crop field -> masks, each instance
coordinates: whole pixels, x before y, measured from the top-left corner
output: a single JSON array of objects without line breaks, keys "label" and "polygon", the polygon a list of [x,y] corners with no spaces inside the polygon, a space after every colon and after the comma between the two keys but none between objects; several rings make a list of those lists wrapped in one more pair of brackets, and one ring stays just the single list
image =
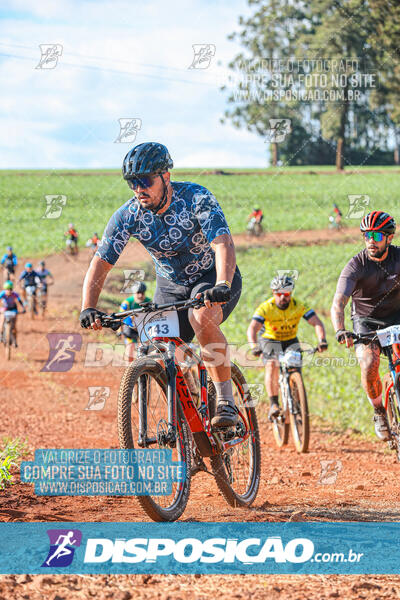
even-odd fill
[{"label": "crop field", "polygon": [[[285,170],[283,175],[277,168],[274,174],[262,175],[256,170],[243,174],[234,174],[236,170],[230,170],[231,175],[201,174],[205,171],[178,171],[172,174],[172,179],[194,181],[205,186],[215,194],[227,217],[232,233],[238,234],[244,231],[247,216],[255,206],[261,207],[265,215],[265,226],[270,231],[326,228],[334,201],[343,211],[345,228],[358,226],[358,219],[346,218],[348,207],[348,195],[369,195],[369,206],[372,210],[384,207],[400,220],[400,193],[398,185],[398,170],[386,168],[379,175],[361,169],[359,173],[346,175],[338,174],[333,171],[328,175],[318,175],[318,169],[313,169],[314,174],[307,174],[294,168]],[[130,197],[130,191],[118,171],[86,171],[20,172],[5,171],[0,174],[0,214],[3,226],[0,235],[0,247],[11,243],[16,248],[17,254],[31,257],[63,249],[63,232],[69,222],[73,222],[83,239],[87,239],[96,231],[101,234],[111,214]],[[65,205],[61,218],[44,218],[47,205],[45,196],[65,196]]]}]

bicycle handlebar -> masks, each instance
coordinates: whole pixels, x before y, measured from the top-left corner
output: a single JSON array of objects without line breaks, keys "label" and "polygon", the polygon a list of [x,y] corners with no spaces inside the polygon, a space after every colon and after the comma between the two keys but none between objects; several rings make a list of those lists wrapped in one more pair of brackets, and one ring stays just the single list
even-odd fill
[{"label": "bicycle handlebar", "polygon": [[117,313],[113,313],[109,315],[101,315],[99,316],[102,326],[110,328],[117,323],[121,324],[125,318],[136,314],[162,311],[170,309],[174,309],[178,311],[190,308],[199,308],[204,306],[204,297],[202,293],[201,298],[196,298],[164,304],[158,304],[151,302],[140,304],[140,308],[124,311]]}]

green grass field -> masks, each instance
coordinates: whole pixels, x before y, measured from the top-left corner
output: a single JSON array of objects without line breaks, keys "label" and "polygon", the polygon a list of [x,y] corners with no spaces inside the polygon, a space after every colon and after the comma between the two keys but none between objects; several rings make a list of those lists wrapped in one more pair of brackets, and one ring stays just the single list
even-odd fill
[{"label": "green grass field", "polygon": [[[348,350],[336,342],[329,315],[331,303],[335,292],[337,279],[343,266],[360,249],[355,245],[349,244],[343,245],[329,244],[325,246],[293,247],[285,249],[261,248],[238,251],[238,262],[244,282],[242,296],[236,308],[222,328],[229,342],[239,345],[246,342],[246,330],[255,309],[262,301],[270,297],[269,283],[277,269],[296,269],[300,272],[295,291],[295,296],[315,310],[326,326],[329,348],[326,353],[314,355],[314,364],[306,364],[303,371],[307,389],[311,412],[331,421],[340,428],[350,427],[366,433],[372,433],[372,410],[360,386],[359,368],[355,358],[354,350]],[[299,329],[299,340],[310,343],[313,347],[317,344],[314,329],[302,318]],[[243,370],[249,383],[263,383],[263,370],[248,367]],[[350,304],[346,309],[346,324],[351,327]],[[385,373],[386,362],[383,358],[380,372]]]},{"label": "green grass field", "polygon": [[[354,353],[336,344],[328,315],[338,276],[342,267],[360,249],[355,245],[330,244],[325,246],[277,248],[257,248],[238,251],[238,261],[244,280],[242,297],[237,307],[223,328],[230,342],[238,346],[246,343],[246,329],[256,306],[269,296],[269,283],[276,269],[296,269],[300,272],[295,294],[315,309],[323,319],[327,327],[330,360],[303,368],[312,412],[342,427],[351,427],[370,433],[372,412],[360,387],[358,367],[355,363]],[[63,231],[71,220],[78,229],[83,243],[95,231],[101,232],[114,210],[130,197],[130,191],[117,172],[107,175],[99,173],[85,175],[86,171],[47,172],[25,172],[21,175],[9,171],[0,173],[0,214],[3,226],[0,235],[0,251],[6,244],[13,244],[18,256],[34,257],[64,249]],[[212,190],[222,205],[233,233],[243,232],[247,215],[256,203],[265,210],[267,226],[273,230],[326,227],[333,201],[337,202],[345,214],[347,207],[347,194],[368,194],[371,199],[370,208],[386,208],[400,221],[399,194],[397,183],[398,175],[393,169],[387,168],[384,174],[361,173],[356,175],[257,175],[202,175],[200,170],[191,178]],[[68,199],[60,219],[42,219],[46,207],[45,194],[64,194]],[[114,308],[123,298],[111,285],[103,295],[104,307]],[[301,339],[314,345],[315,339],[312,328],[302,320],[299,333]],[[246,367],[246,376],[250,382],[262,382],[262,371]],[[186,180],[185,173],[180,172],[177,180]],[[347,220],[346,224],[356,226],[359,221]],[[154,292],[154,282],[149,282],[149,293]],[[346,361],[344,366],[337,365],[339,360]],[[117,268],[113,273],[118,276]]]},{"label": "green grass field", "polygon": [[[254,206],[258,205],[264,210],[266,227],[270,230],[305,229],[325,228],[328,224],[328,217],[332,210],[332,203],[336,202],[346,216],[349,194],[369,194],[371,209],[386,208],[400,221],[400,192],[398,186],[398,174],[395,169],[387,168],[384,174],[361,173],[349,175],[338,174],[326,175],[317,175],[318,168],[310,167],[316,174],[296,174],[301,169],[295,167],[283,176],[278,168],[275,175],[258,175],[256,169],[252,175],[204,175],[190,171],[188,177],[183,170],[173,173],[173,179],[182,180],[189,179],[207,187],[216,195],[226,215],[232,232],[239,233],[244,231],[247,216]],[[109,170],[110,175],[77,170],[74,176],[71,171],[37,172],[0,172],[0,206],[3,225],[0,234],[0,249],[9,244],[14,246],[18,255],[35,257],[42,253],[51,253],[64,247],[63,232],[69,222],[73,222],[79,231],[83,243],[96,231],[100,234],[114,211],[130,197],[130,191],[118,172]],[[66,195],[66,204],[59,219],[43,218],[46,207],[45,195]],[[358,220],[344,218],[345,226],[357,226]]]}]

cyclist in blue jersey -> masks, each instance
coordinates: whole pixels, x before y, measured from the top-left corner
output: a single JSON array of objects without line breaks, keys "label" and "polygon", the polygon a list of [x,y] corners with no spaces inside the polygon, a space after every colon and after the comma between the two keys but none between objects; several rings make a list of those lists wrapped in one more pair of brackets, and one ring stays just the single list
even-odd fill
[{"label": "cyclist in blue jersey", "polygon": [[97,302],[107,274],[118,259],[130,238],[134,237],[143,244],[153,259],[156,271],[156,288],[154,299],[155,303],[165,303],[188,299],[204,292],[205,306],[199,309],[179,312],[180,337],[188,343],[196,336],[200,344],[204,361],[216,388],[218,405],[212,423],[214,427],[229,427],[236,424],[238,419],[232,391],[229,351],[226,340],[219,326],[230,314],[238,302],[241,291],[241,276],[236,264],[235,249],[225,217],[217,201],[211,192],[201,185],[189,182],[171,182],[169,170],[174,166],[166,146],[152,142],[138,145],[127,154],[123,163],[123,177],[136,194],[118,209],[110,219],[98,249],[85,278],[80,319],[82,327],[101,329]]},{"label": "cyclist in blue jersey", "polygon": [[[2,341],[4,321],[6,311],[13,312],[17,315],[18,313],[18,302],[21,305],[23,310],[20,312],[26,312],[22,301],[18,293],[13,290],[14,285],[12,281],[9,280],[4,283],[3,289],[0,293],[0,341]],[[17,348],[16,335],[16,319],[14,324],[15,330],[14,344]]]},{"label": "cyclist in blue jersey", "polygon": [[0,262],[4,269],[4,275],[5,281],[13,281],[15,274],[15,268],[18,263],[16,255],[15,255],[11,246],[6,247],[6,252],[3,256]]},{"label": "cyclist in blue jersey", "polygon": [[[50,271],[46,268],[46,265],[44,260],[43,260],[39,262],[39,267],[36,272],[40,280],[42,292],[42,294],[47,294],[47,289],[48,285],[53,285],[54,283],[54,278]],[[47,278],[51,279],[49,280],[51,281],[47,281]]]},{"label": "cyclist in blue jersey", "polygon": [[19,277],[19,281],[21,286],[21,294],[24,301],[25,306],[27,301],[26,298],[26,288],[30,286],[34,288],[34,296],[36,293],[36,289],[40,283],[40,278],[37,272],[33,268],[33,264],[29,262],[25,264],[25,268],[22,272]]},{"label": "cyclist in blue jersey", "polygon": [[39,262],[39,266],[36,272],[40,280],[40,289],[39,293],[40,295],[40,299],[39,303],[41,307],[42,313],[44,316],[47,305],[48,286],[54,284],[54,278],[50,271],[46,267],[45,261],[43,260]]}]

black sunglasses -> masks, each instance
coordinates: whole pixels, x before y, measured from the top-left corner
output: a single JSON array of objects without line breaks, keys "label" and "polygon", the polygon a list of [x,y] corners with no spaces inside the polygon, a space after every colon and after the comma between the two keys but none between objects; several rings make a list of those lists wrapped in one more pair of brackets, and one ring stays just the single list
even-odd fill
[{"label": "black sunglasses", "polygon": [[128,186],[133,190],[137,190],[139,187],[143,189],[147,189],[153,185],[155,180],[159,175],[143,175],[139,177],[135,176],[127,180]]}]

